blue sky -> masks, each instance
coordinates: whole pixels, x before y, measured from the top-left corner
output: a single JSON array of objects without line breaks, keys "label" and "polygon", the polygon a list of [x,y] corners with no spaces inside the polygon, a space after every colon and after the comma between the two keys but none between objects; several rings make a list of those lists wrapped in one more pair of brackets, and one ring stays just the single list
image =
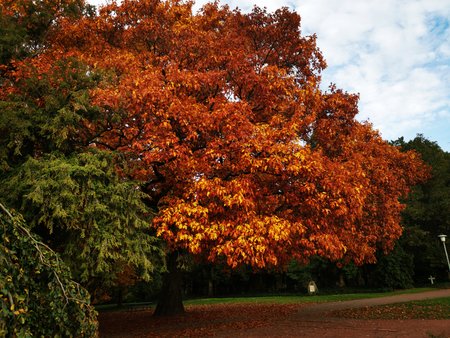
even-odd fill
[{"label": "blue sky", "polygon": [[[227,4],[232,8],[238,7],[244,11],[250,10],[255,4],[273,11],[283,6],[287,7],[298,12],[302,19],[302,33],[306,35],[316,33],[318,38],[318,45],[327,61],[328,67],[323,74],[323,88],[326,89],[331,82],[347,91],[360,94],[360,120],[369,120],[385,139],[392,140],[402,136],[407,140],[420,133],[430,140],[435,141],[446,151],[450,151],[450,0],[277,0],[221,0],[221,4]],[[208,1],[197,0],[195,10]],[[95,5],[105,0],[88,0]]]}]

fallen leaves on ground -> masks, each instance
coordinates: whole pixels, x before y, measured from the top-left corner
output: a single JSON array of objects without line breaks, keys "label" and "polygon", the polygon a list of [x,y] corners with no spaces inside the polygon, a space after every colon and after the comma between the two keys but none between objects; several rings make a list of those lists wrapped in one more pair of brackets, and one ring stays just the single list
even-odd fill
[{"label": "fallen leaves on ground", "polygon": [[269,325],[272,321],[282,320],[300,309],[305,304],[217,304],[213,305],[205,305],[187,306],[185,314],[171,317],[152,317],[153,310],[142,310],[99,313],[100,327],[100,336],[105,337],[181,337],[213,336],[218,331],[226,332],[227,329],[245,329],[263,327]]}]

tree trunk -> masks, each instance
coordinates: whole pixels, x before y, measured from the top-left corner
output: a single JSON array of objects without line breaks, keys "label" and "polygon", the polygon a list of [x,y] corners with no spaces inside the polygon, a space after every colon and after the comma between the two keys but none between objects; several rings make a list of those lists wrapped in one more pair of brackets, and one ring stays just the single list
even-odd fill
[{"label": "tree trunk", "polygon": [[168,271],[165,275],[162,288],[158,302],[154,314],[156,316],[168,316],[173,315],[180,314],[185,312],[182,300],[182,271],[179,269],[177,261],[178,253],[170,253],[167,258],[167,265]]},{"label": "tree trunk", "polygon": [[213,297],[214,295],[214,284],[213,279],[214,281],[213,271],[213,267],[211,266],[209,266],[209,271],[208,288],[208,297]]},{"label": "tree trunk", "polygon": [[122,307],[123,305],[123,298],[124,292],[122,291],[124,291],[122,286],[120,286],[118,287],[117,296],[117,307]]},{"label": "tree trunk", "polygon": [[341,288],[344,288],[346,285],[343,272],[341,271],[339,271],[339,279],[337,283],[337,286]]}]

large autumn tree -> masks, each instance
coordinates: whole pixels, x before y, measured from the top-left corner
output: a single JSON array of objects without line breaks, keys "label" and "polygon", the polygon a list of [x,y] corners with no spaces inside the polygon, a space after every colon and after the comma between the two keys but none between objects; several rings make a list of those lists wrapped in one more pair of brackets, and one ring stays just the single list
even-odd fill
[{"label": "large autumn tree", "polygon": [[170,271],[157,314],[183,311],[179,282],[180,257],[186,254],[211,261],[224,261],[233,268],[244,263],[257,268],[283,266],[293,258],[304,263],[311,255],[319,255],[335,261],[361,263],[374,261],[377,249],[390,250],[401,233],[399,197],[407,195],[409,186],[426,177],[426,169],[415,153],[403,153],[383,140],[370,124],[356,121],[358,96],[346,93],[332,86],[325,92],[320,89],[320,75],[326,64],[316,45],[316,36],[301,36],[299,15],[284,8],[271,13],[256,7],[249,14],[212,4],[205,5],[198,13],[192,14],[192,2],[151,0],[126,0],[101,7],[98,15],[78,18],[62,18],[50,38],[50,47],[43,53],[19,65],[11,78],[29,76],[23,70],[31,64],[38,74],[47,72],[61,59],[72,58],[86,66],[86,74],[101,73],[103,78],[89,92],[89,102],[102,116],[94,121],[82,117],[78,122],[83,130],[75,135],[88,138],[90,147],[121,153],[126,159],[133,179],[143,182],[148,204],[158,212],[151,225],[167,245],[167,263]]}]

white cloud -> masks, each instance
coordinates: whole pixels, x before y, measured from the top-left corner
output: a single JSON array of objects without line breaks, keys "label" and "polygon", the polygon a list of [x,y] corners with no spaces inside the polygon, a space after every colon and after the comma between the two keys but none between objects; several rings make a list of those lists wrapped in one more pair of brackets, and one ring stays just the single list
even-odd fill
[{"label": "white cloud", "polygon": [[402,136],[409,138],[426,130],[432,133],[434,124],[447,124],[447,134],[442,133],[442,125],[436,134],[424,135],[437,140],[443,148],[450,149],[450,78],[449,74],[450,54],[450,0],[414,0],[407,1],[397,0],[343,0],[338,2],[331,0],[297,0],[297,8],[302,18],[302,26],[305,33],[317,33],[318,43],[329,65],[323,76],[324,83],[333,82],[348,91],[360,93],[360,119],[369,119],[385,138],[392,139]]},{"label": "white cloud", "polygon": [[88,3],[92,5],[99,6],[104,5],[110,1],[107,0],[84,0]]}]

